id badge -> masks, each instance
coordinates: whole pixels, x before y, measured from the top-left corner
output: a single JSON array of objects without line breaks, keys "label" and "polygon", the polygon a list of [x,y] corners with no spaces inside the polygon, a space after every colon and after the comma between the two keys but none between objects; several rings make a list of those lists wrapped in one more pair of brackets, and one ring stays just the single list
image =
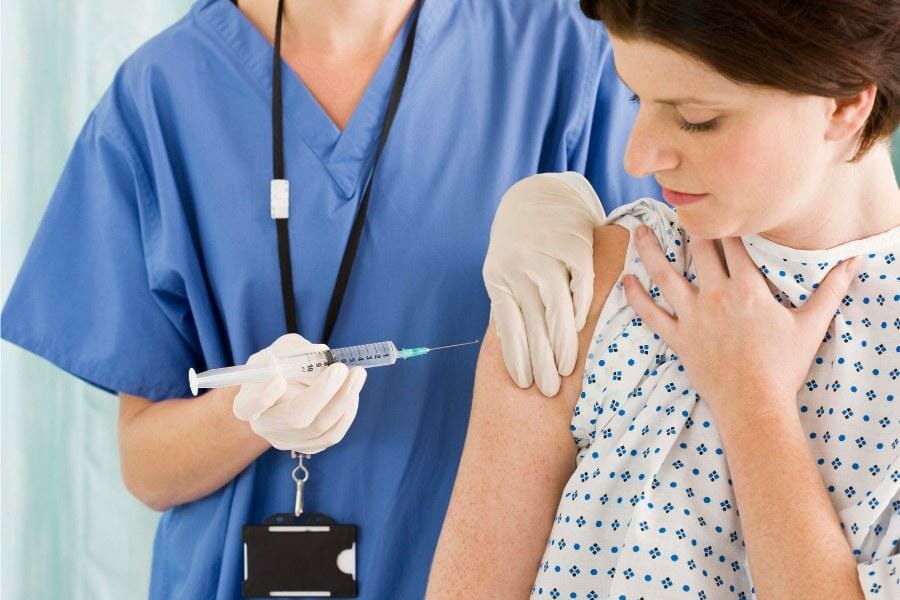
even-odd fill
[{"label": "id badge", "polygon": [[243,597],[322,597],[351,598],[357,596],[356,563],[356,526],[338,524],[324,514],[306,513],[299,516],[286,513],[271,516],[260,525],[246,525],[242,529],[244,574]]}]

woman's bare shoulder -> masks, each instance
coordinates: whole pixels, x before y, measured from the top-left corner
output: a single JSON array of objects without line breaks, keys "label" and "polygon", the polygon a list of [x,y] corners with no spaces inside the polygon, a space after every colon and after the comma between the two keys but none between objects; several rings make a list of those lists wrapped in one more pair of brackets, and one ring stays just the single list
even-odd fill
[{"label": "woman's bare shoulder", "polygon": [[[576,368],[570,376],[563,378],[559,396],[560,402],[553,404],[566,424],[571,416],[570,412],[579,397],[581,389],[581,376],[590,344],[600,314],[609,294],[622,272],[630,238],[629,230],[617,225],[604,225],[594,229],[593,239],[594,283],[593,299],[584,327],[579,334],[579,359]],[[500,404],[496,398],[508,400],[509,407],[520,416],[524,407],[534,404],[536,410],[547,411],[545,400],[535,386],[522,390],[516,387],[506,373],[499,339],[496,335],[495,328],[491,324],[486,332],[480,353],[475,397],[491,397],[491,411],[501,411]]]},{"label": "woman's bare shoulder", "polygon": [[612,224],[607,224],[594,229],[594,243],[593,256],[595,277],[593,298],[585,326],[579,337],[579,345],[580,365],[583,366],[588,347],[601,312],[613,287],[621,275],[624,268],[624,264],[630,240],[630,232],[624,227]]}]

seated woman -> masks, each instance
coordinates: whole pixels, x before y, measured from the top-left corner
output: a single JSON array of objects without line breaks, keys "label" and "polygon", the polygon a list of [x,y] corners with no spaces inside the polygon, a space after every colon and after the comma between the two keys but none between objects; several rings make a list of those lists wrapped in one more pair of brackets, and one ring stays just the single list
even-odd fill
[{"label": "seated woman", "polygon": [[[890,159],[889,139],[900,121],[900,0],[820,2],[582,0],[586,14],[607,23],[619,74],[641,104],[624,160],[630,174],[656,176],[670,205],[643,199],[614,211],[594,233],[594,302],[580,338],[580,376],[564,377],[557,399],[514,385],[504,367],[500,341],[490,330],[482,347],[467,440],[429,581],[429,597],[628,599],[693,598],[900,598],[900,196]],[[503,206],[527,206],[536,199],[585,193],[569,176],[540,175],[518,182],[506,195]]]}]

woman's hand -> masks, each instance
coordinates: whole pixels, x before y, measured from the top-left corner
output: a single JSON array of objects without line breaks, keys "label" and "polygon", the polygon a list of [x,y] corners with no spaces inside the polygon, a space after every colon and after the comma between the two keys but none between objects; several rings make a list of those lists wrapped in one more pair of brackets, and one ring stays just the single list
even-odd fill
[{"label": "woman's hand", "polygon": [[790,309],[776,302],[764,278],[738,238],[721,239],[724,261],[719,255],[714,240],[693,239],[692,246],[699,286],[692,285],[668,263],[649,229],[641,225],[635,233],[637,250],[649,274],[676,313],[672,316],[652,301],[647,293],[633,275],[623,278],[627,300],[649,327],[660,335],[679,356],[694,386],[711,408],[721,429],[754,416],[791,414],[784,411],[796,411],[796,397],[831,321],[858,268],[858,259],[854,258],[833,268],[809,300],[800,308]]}]

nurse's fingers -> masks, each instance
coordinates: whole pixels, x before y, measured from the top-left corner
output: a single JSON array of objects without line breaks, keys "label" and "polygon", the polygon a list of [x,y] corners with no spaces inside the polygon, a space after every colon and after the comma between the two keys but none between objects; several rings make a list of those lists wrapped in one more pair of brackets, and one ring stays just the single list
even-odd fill
[{"label": "nurse's fingers", "polygon": [[271,437],[286,449],[290,449],[307,454],[315,454],[341,441],[345,436],[356,417],[358,410],[359,395],[365,380],[365,371],[360,368],[354,368],[351,372],[341,390],[337,395],[335,404],[337,408],[332,415],[325,417],[325,410],[310,427],[300,430],[281,432],[274,432]]},{"label": "nurse's fingers", "polygon": [[570,274],[569,286],[571,293],[574,312],[575,332],[581,331],[585,324],[592,300],[594,275],[593,264],[593,239],[592,229],[585,231],[573,231],[556,240],[551,255],[563,262]]},{"label": "nurse's fingers", "polygon": [[354,421],[357,413],[358,403],[354,403],[351,411],[344,413],[331,429],[318,438],[304,441],[297,445],[294,449],[305,454],[316,454],[342,441],[348,432]]},{"label": "nurse's fingers", "polygon": [[586,260],[580,260],[569,265],[571,276],[570,284],[573,301],[576,333],[584,328],[593,298],[595,277],[593,265],[593,255],[591,249],[586,256]]},{"label": "nurse's fingers", "polygon": [[295,386],[287,391],[282,399],[272,407],[260,414],[257,420],[260,426],[267,429],[275,430],[302,429],[308,427],[343,385],[348,375],[348,367],[342,363],[335,363],[330,365],[312,381],[308,387]]},{"label": "nurse's fingers", "polygon": [[522,311],[524,316],[528,346],[534,380],[541,392],[548,397],[555,396],[559,389],[560,379],[553,357],[553,353],[546,322],[546,309],[541,300],[537,287],[531,284],[530,289],[520,289],[518,296],[522,305]]},{"label": "nurse's fingers", "polygon": [[[274,375],[264,382],[244,384],[239,391],[233,402],[233,413],[239,419],[247,421],[256,418],[263,412],[271,408],[288,389],[288,384],[282,375]],[[322,344],[311,344],[304,338],[295,332],[278,337],[271,345],[250,356],[246,364],[257,366],[267,365],[275,374],[279,372],[278,362],[280,358],[295,354],[327,350],[329,346]]]},{"label": "nurse's fingers", "polygon": [[326,434],[348,412],[355,414],[360,392],[367,377],[366,371],[359,366],[349,370],[348,375],[342,386],[324,408],[318,413],[310,424],[301,431],[307,439],[317,438]]},{"label": "nurse's fingers", "polygon": [[280,357],[288,355],[329,350],[328,346],[324,344],[313,344],[297,333],[290,333],[281,336],[272,343],[268,349]]},{"label": "nurse's fingers", "polygon": [[359,393],[359,389],[357,389],[355,394],[351,395],[352,400],[334,423],[320,435],[303,441],[301,451],[308,454],[314,454],[321,451],[342,441],[354,421],[358,411]]},{"label": "nurse's fingers", "polygon": [[568,376],[574,370],[578,347],[578,342],[572,298],[569,285],[569,273],[563,264],[555,260],[549,260],[539,266],[540,272],[540,281],[533,281],[538,289],[544,307],[548,332],[551,343],[557,371],[561,376]]},{"label": "nurse's fingers", "polygon": [[532,372],[528,350],[528,343],[524,318],[520,307],[510,292],[495,288],[492,297],[492,318],[495,324],[506,368],[510,376],[519,388],[529,388],[533,383]]}]

